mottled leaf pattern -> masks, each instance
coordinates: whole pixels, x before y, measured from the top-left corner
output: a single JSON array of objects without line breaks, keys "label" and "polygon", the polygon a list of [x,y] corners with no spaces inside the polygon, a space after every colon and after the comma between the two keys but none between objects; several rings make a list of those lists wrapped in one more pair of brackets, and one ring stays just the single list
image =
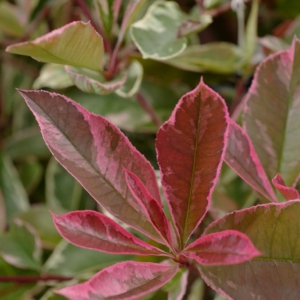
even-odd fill
[{"label": "mottled leaf pattern", "polygon": [[191,234],[201,221],[207,211],[213,189],[216,183],[219,173],[224,153],[225,142],[227,138],[227,109],[223,99],[201,81],[199,85],[196,89],[182,97],[177,105],[170,118],[161,128],[158,133],[156,142],[159,164],[162,176],[162,183],[170,210],[181,241],[181,246],[183,247]]},{"label": "mottled leaf pattern", "polygon": [[137,174],[155,199],[160,199],[155,173],[149,162],[131,145],[126,137],[112,124],[102,117],[90,113],[72,100],[58,94],[41,91],[19,91],[34,114],[40,126],[44,140],[55,157],[82,185],[95,199],[98,203],[119,219],[155,239],[159,241],[161,240],[150,222],[145,218],[142,210],[128,189],[122,166]]},{"label": "mottled leaf pattern", "polygon": [[84,283],[64,288],[56,292],[67,297],[72,300],[74,299],[79,300],[101,299],[104,300],[132,300],[137,299],[149,293],[158,289],[174,277],[179,267],[175,265],[168,265],[151,263],[131,262],[123,262],[105,269],[101,271],[88,281]]}]

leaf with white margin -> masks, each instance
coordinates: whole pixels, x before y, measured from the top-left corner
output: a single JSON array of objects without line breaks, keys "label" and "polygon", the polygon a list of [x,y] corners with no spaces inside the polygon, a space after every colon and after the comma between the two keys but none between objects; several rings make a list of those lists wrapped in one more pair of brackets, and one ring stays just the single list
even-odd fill
[{"label": "leaf with white margin", "polygon": [[104,51],[102,38],[95,30],[90,23],[86,23],[79,21],[68,24],[32,41],[15,44],[7,47],[6,51],[11,53],[29,56],[41,62],[52,63],[67,65],[78,67],[86,68],[97,71],[102,71],[102,60]]},{"label": "leaf with white margin", "polygon": [[137,299],[154,291],[161,287],[174,277],[178,269],[178,265],[172,265],[138,262],[133,262],[129,261],[116,264],[103,270],[98,273],[88,281],[74,286],[66,287],[56,292],[70,299],[83,300],[97,299],[108,300],[130,300]]},{"label": "leaf with white margin", "polygon": [[230,299],[236,299],[251,300],[255,299],[266,300],[298,299],[300,292],[300,245],[300,223],[299,219],[300,211],[300,201],[296,200],[282,203],[276,203],[264,204],[231,213],[215,221],[205,230],[204,234],[210,234],[216,232],[227,230],[237,230],[247,235],[258,250],[262,253],[260,257],[256,257],[250,261],[238,265],[218,266],[198,266],[203,279],[216,291]]},{"label": "leaf with white margin", "polygon": [[107,81],[100,73],[96,71],[83,68],[78,68],[66,66],[65,69],[71,80],[74,84],[77,87],[81,90],[88,93],[93,93],[103,95],[109,94],[120,88],[126,81],[127,76],[125,72],[116,77],[112,81]]},{"label": "leaf with white margin", "polygon": [[100,205],[117,218],[159,242],[162,240],[152,225],[143,214],[143,210],[130,194],[122,168],[123,166],[137,174],[153,197],[161,202],[154,170],[150,164],[131,144],[122,132],[105,118],[91,113],[72,100],[59,94],[42,91],[32,91],[18,90],[35,116],[40,126],[44,140],[52,153],[55,157],[81,184]]},{"label": "leaf with white margin", "polygon": [[300,172],[300,157],[299,153],[300,145],[300,141],[297,137],[300,133],[300,54],[300,41],[295,39],[292,46],[288,50],[271,55],[261,63],[256,70],[252,84],[246,98],[243,120],[244,126],[251,140],[255,150],[270,181],[279,172],[282,176],[287,186],[292,186]]}]

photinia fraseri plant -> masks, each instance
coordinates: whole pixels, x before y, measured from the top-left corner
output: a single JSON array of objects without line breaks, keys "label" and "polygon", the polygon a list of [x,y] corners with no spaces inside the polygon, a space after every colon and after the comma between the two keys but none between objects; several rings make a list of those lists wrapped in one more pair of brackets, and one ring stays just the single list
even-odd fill
[{"label": "photinia fraseri plant", "polygon": [[[242,263],[260,255],[260,251],[256,249],[246,235],[236,230],[227,230],[193,238],[190,243],[192,234],[199,225],[208,211],[212,192],[218,178],[226,147],[229,121],[227,109],[224,100],[201,81],[197,88],[180,99],[170,118],[160,129],[157,135],[156,145],[164,192],[172,220],[168,220],[163,209],[153,168],[118,129],[103,117],[90,113],[72,100],[58,94],[41,91],[19,91],[39,123],[43,137],[50,150],[57,160],[71,173],[102,207],[118,219],[166,247],[162,250],[139,239],[124,229],[112,219],[96,211],[76,211],[61,215],[52,214],[55,225],[60,234],[68,241],[80,247],[116,254],[153,255],[170,259],[161,263],[129,262],[118,263],[99,272],[87,282],[63,288],[56,292],[71,299],[136,299],[161,287],[173,278],[180,268],[190,268],[194,266],[216,266]],[[177,299],[181,299],[184,294],[185,285],[178,293]]]}]

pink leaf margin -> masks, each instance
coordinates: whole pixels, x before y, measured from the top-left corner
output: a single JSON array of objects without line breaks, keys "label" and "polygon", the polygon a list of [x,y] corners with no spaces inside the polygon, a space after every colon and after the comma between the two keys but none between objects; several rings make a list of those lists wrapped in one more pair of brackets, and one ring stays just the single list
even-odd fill
[{"label": "pink leaf margin", "polygon": [[299,199],[299,194],[297,190],[295,188],[291,187],[287,187],[281,175],[279,174],[277,174],[272,180],[272,182],[276,189],[284,196],[286,200],[294,200]]}]

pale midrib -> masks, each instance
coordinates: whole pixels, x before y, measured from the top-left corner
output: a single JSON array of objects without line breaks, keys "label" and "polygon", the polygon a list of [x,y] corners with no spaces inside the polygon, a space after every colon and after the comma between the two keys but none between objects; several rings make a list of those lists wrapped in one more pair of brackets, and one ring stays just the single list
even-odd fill
[{"label": "pale midrib", "polygon": [[[48,116],[54,126],[55,123],[55,126],[59,131],[73,147],[76,151],[84,160],[99,176],[115,193],[129,205],[132,209],[138,213],[139,213],[136,209],[127,202],[127,199],[122,196],[119,191],[115,189],[113,185],[100,173],[99,172],[79,150],[75,146],[64,133],[61,129],[61,128],[57,126],[53,119],[49,116],[47,112],[39,106],[36,102],[32,100],[25,94],[26,98],[27,97],[36,105]],[[152,233],[148,233],[152,236],[154,235]],[[77,108],[76,108],[78,112],[79,112]],[[92,138],[93,136],[91,132]],[[101,205],[103,205],[102,202]],[[143,231],[147,232],[144,230],[143,230]]]},{"label": "pale midrib", "polygon": [[190,211],[190,205],[191,207],[193,189],[195,172],[196,166],[196,160],[198,147],[199,137],[200,125],[201,121],[200,119],[202,107],[202,95],[200,96],[199,94],[200,99],[200,103],[197,118],[197,124],[196,137],[194,146],[193,165],[192,171],[191,182],[189,191],[188,202],[187,210],[185,220],[184,226],[183,237],[181,243],[182,250],[187,241],[186,233],[187,229],[187,222],[189,217]]}]

